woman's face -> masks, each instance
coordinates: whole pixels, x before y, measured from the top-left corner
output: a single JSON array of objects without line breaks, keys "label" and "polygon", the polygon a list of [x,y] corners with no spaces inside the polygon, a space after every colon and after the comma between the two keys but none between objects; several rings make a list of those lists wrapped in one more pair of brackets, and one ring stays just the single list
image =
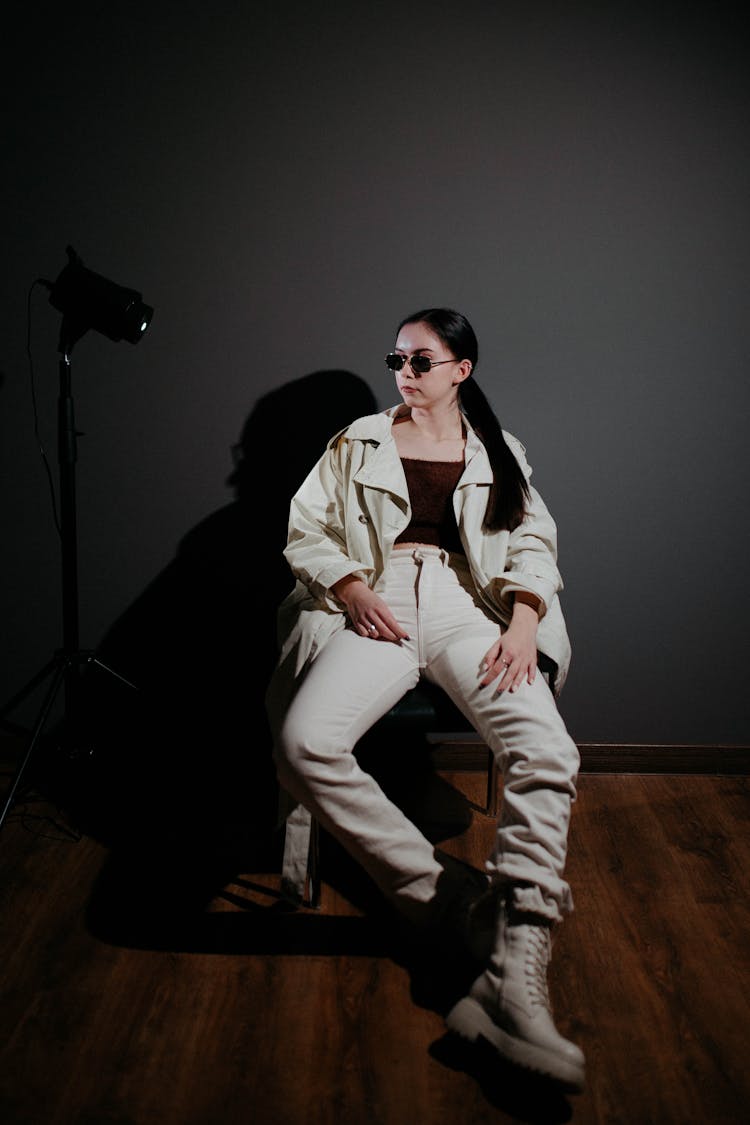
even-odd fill
[{"label": "woman's face", "polygon": [[428,325],[422,322],[405,324],[398,333],[394,351],[406,358],[415,355],[422,355],[436,364],[426,373],[415,372],[407,360],[401,370],[395,373],[396,383],[404,402],[415,407],[428,407],[438,404],[448,404],[457,398],[459,384],[471,372],[471,363],[467,360],[458,361],[449,348]]}]

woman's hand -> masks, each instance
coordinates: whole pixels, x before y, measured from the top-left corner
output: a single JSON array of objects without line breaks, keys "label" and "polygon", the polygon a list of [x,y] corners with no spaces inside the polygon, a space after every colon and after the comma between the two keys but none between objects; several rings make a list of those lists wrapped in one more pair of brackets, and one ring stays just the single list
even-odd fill
[{"label": "woman's hand", "polygon": [[535,680],[537,668],[537,657],[536,636],[539,617],[536,606],[539,602],[531,596],[521,598],[517,596],[514,601],[514,608],[510,624],[484,656],[481,670],[484,674],[479,686],[486,687],[499,676],[496,691],[509,690],[514,693],[526,679],[530,685]]},{"label": "woman's hand", "polygon": [[362,636],[377,640],[386,640],[400,644],[403,639],[409,640],[408,634],[403,630],[386,604],[366,583],[352,575],[348,575],[332,586],[332,590],[338,600],[342,603],[355,630]]}]

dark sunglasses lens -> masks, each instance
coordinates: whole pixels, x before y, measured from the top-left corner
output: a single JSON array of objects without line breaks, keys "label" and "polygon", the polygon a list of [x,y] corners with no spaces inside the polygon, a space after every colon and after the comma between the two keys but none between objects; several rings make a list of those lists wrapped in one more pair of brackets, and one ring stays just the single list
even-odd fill
[{"label": "dark sunglasses lens", "polygon": [[405,360],[403,356],[395,353],[390,353],[385,358],[386,366],[392,371],[399,371],[403,368]]},{"label": "dark sunglasses lens", "polygon": [[425,374],[431,370],[431,362],[428,357],[421,355],[413,355],[410,360],[411,365],[414,371],[421,374]]}]

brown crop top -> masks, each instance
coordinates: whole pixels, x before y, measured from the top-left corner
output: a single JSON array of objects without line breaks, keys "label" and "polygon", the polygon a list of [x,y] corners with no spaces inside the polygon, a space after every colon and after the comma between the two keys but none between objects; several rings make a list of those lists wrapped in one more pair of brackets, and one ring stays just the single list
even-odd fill
[{"label": "brown crop top", "polygon": [[406,479],[412,511],[411,521],[394,542],[422,543],[441,547],[449,551],[463,552],[453,507],[453,494],[464,468],[464,460],[447,462],[407,458],[401,458]]}]

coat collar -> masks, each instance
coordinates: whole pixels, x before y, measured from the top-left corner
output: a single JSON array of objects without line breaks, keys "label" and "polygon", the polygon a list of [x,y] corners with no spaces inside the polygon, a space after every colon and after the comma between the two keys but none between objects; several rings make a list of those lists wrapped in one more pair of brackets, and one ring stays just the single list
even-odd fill
[{"label": "coat collar", "polygon": [[[406,499],[407,495],[405,480],[392,433],[393,420],[409,412],[409,407],[402,403],[376,414],[360,417],[348,426],[337,438],[368,443],[375,447],[356,476],[358,482],[374,487],[387,488]],[[484,446],[464,415],[463,420],[467,435],[465,451],[465,468],[457,487],[462,488],[468,485],[491,485],[493,480],[492,469]]]}]

